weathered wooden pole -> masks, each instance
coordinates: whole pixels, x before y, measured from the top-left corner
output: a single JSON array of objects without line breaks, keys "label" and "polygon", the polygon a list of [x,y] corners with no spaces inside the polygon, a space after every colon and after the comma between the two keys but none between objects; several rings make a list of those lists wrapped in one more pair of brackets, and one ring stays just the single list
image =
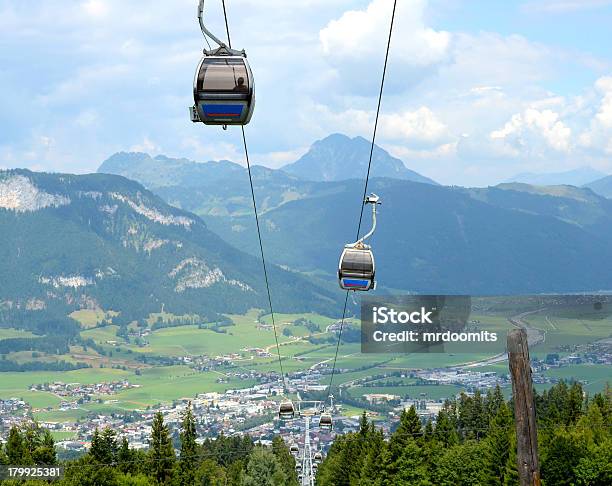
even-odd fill
[{"label": "weathered wooden pole", "polygon": [[539,465],[536,419],[527,334],[525,329],[513,329],[508,333],[507,345],[509,360],[509,366],[512,382],[517,442],[517,457],[520,486],[541,486]]}]

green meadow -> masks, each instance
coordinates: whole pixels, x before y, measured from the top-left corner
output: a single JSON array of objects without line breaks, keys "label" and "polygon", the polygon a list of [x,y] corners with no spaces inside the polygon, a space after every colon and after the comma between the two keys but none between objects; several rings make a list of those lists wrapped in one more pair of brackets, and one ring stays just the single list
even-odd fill
[{"label": "green meadow", "polygon": [[[101,356],[92,350],[73,347],[70,354],[62,356],[38,356],[39,360],[81,361],[90,357],[94,368],[65,372],[5,372],[0,374],[0,398],[18,397],[28,401],[35,410],[35,418],[44,421],[58,421],[77,420],[89,414],[104,414],[144,408],[182,398],[190,398],[200,393],[252,386],[253,381],[230,378],[228,383],[218,383],[226,371],[242,371],[277,372],[279,368],[273,330],[262,329],[261,324],[271,324],[271,318],[253,309],[244,315],[228,315],[234,325],[220,328],[225,332],[218,332],[193,325],[157,329],[144,338],[145,346],[117,337],[118,325],[98,327],[100,322],[111,319],[114,313],[101,311],[79,311],[70,315],[82,324],[81,337],[91,339],[104,349],[106,356]],[[504,351],[506,332],[513,327],[504,316],[472,315],[470,329],[483,329],[498,332],[499,342],[483,344],[476,352],[465,354],[460,346],[448,345],[446,353],[362,354],[360,343],[342,343],[338,350],[334,383],[349,387],[353,396],[360,396],[366,393],[384,393],[417,398],[424,392],[428,398],[439,399],[457,395],[463,388],[450,385],[430,386],[416,385],[414,379],[386,378],[366,387],[358,385],[354,382],[375,375],[400,371],[447,367],[480,361]],[[293,325],[296,320],[303,318],[318,326],[317,338],[335,336],[324,331],[336,320],[314,314],[276,314],[275,318],[284,372],[304,371],[316,365],[322,368],[331,366],[336,353],[336,343],[311,344],[305,338],[312,332],[302,325]],[[558,352],[560,347],[590,342],[610,336],[610,321],[583,321],[573,318],[548,318],[543,314],[535,314],[524,318],[528,325],[546,331],[545,341],[531,350],[533,356],[543,357],[550,352]],[[76,410],[58,411],[61,399],[50,393],[29,390],[31,385],[57,381],[86,384],[122,380],[138,386],[111,396],[100,396]],[[236,360],[231,367],[205,372],[198,372],[186,366],[150,366],[135,359],[141,356],[172,358],[186,356],[207,355],[213,357],[232,353],[242,354],[244,359]],[[586,381],[588,391],[601,391],[610,375],[609,367],[594,365],[578,365],[546,372],[551,377]],[[495,371],[500,374],[508,374],[506,362],[470,368],[476,371]],[[0,332],[0,339],[32,336],[24,331],[2,328]],[[165,312],[149,316],[148,325],[180,317]],[[241,350],[254,347],[267,349],[273,355],[264,359]],[[19,362],[32,361],[30,351],[7,355]],[[388,380],[402,380],[401,386],[388,387],[383,384]],[[320,383],[327,384],[330,375],[324,375]],[[127,366],[127,370],[111,368]]]}]

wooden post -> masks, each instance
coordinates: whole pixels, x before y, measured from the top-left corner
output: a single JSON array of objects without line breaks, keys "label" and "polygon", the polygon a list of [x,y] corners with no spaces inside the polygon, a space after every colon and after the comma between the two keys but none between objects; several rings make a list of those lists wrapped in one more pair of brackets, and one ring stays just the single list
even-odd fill
[{"label": "wooden post", "polygon": [[513,329],[508,333],[507,342],[509,361],[509,366],[512,382],[517,440],[517,457],[520,486],[541,486],[539,466],[536,419],[527,334],[525,329]]}]

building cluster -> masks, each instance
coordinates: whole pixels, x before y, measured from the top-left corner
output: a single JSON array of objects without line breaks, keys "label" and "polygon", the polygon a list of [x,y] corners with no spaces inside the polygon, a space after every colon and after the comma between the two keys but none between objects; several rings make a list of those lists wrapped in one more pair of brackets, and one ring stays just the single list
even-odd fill
[{"label": "building cluster", "polygon": [[425,382],[436,385],[457,385],[462,386],[468,389],[486,389],[494,387],[498,384],[503,387],[509,384],[509,378],[506,376],[499,376],[495,371],[485,372],[468,370],[463,368],[447,368],[443,369],[439,369],[423,370],[415,373],[416,377]]},{"label": "building cluster", "polygon": [[[289,444],[299,444],[303,437],[305,417],[283,423],[277,419],[279,397],[289,392],[290,396],[314,394],[326,391],[325,368],[319,367],[295,372],[286,377],[285,390],[278,374],[271,372],[259,372],[234,366],[236,360],[251,359],[245,356],[260,356],[268,352],[261,348],[244,348],[241,353],[215,357],[199,356],[184,357],[183,363],[203,372],[213,367],[224,371],[218,377],[225,383],[246,380],[256,383],[248,388],[229,389],[222,393],[217,392],[201,393],[194,397],[177,399],[171,403],[123,413],[105,414],[89,413],[86,417],[73,422],[45,421],[39,424],[53,431],[68,433],[74,438],[57,444],[69,450],[86,450],[96,429],[110,428],[129,440],[131,447],[148,448],[154,414],[161,412],[173,435],[178,436],[183,414],[191,403],[201,440],[215,437],[222,433],[227,435],[248,433],[254,440],[267,443],[276,435],[282,435]],[[426,420],[435,418],[443,406],[443,401],[430,399],[426,393],[402,396],[383,393],[367,393],[369,386],[376,387],[379,381],[388,378],[392,384],[394,379],[400,383],[405,379],[416,380],[421,393],[424,385],[453,385],[470,392],[489,389],[497,385],[505,387],[510,385],[510,377],[491,371],[477,371],[468,367],[434,369],[392,372],[356,380],[343,389],[361,390],[363,394],[359,398],[373,406],[368,416],[387,433],[402,411],[414,406],[419,416]],[[112,401],[112,396],[123,390],[140,386],[125,380],[84,385],[77,383],[55,382],[31,386],[31,390],[51,393],[62,399],[61,407],[65,409],[83,407],[85,403],[97,400]],[[532,359],[534,383],[549,383],[557,381],[546,373],[548,369],[584,363],[612,364],[612,350],[609,342],[600,342],[567,349],[562,357],[552,353],[543,360]],[[5,440],[11,427],[22,425],[32,420],[34,410],[23,399],[11,398],[0,401],[0,440]],[[316,426],[317,416],[312,417],[311,437],[314,449],[324,451],[324,445],[331,443],[336,434],[357,431],[359,427],[359,417],[345,417],[335,413],[333,431],[322,430]]]},{"label": "building cluster", "polygon": [[18,398],[9,398],[7,399],[0,399],[0,443],[5,433],[3,432],[8,432],[11,427],[20,425],[30,414],[31,408],[29,404],[23,400]]},{"label": "building cluster", "polygon": [[67,398],[71,402],[76,402],[81,398],[105,395],[113,395],[120,391],[126,390],[132,388],[137,388],[142,385],[132,384],[127,380],[120,380],[122,381],[105,382],[93,384],[67,383],[59,382],[47,383],[30,386],[30,391],[43,391],[51,393],[59,397]]}]

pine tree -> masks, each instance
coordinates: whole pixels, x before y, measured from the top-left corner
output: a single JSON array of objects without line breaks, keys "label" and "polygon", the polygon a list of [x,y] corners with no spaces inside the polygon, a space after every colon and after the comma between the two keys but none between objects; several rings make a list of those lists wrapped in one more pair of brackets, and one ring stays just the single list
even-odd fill
[{"label": "pine tree", "polygon": [[401,455],[404,447],[408,442],[409,440],[419,438],[421,433],[421,422],[413,404],[408,411],[404,410],[402,412],[399,425],[395,432],[391,436],[389,443],[389,450],[391,454],[391,458],[392,462],[397,461]]},{"label": "pine tree", "polygon": [[180,436],[181,446],[178,466],[179,482],[179,486],[190,486],[195,483],[195,478],[198,450],[196,440],[197,437],[195,420],[192,412],[191,401],[188,406],[182,417],[181,429]]},{"label": "pine tree", "polygon": [[152,476],[157,482],[160,485],[170,484],[173,475],[173,471],[175,460],[175,455],[168,428],[164,424],[162,412],[157,412],[154,417],[150,442],[150,447],[148,455],[149,469]]},{"label": "pine tree", "polygon": [[496,484],[504,485],[506,469],[509,458],[511,445],[511,439],[513,428],[513,423],[511,414],[506,404],[502,403],[498,410],[496,415],[491,421],[487,436],[487,442],[489,445],[489,461],[491,465],[491,472]]},{"label": "pine tree", "polygon": [[382,431],[378,430],[373,430],[368,437],[368,445],[361,472],[360,481],[360,486],[374,486],[381,475],[381,465],[384,461],[383,456],[386,452],[387,447]]},{"label": "pine tree", "polygon": [[364,410],[362,413],[360,420],[359,433],[360,437],[365,439],[368,435],[370,431],[370,425],[368,420],[366,411]]},{"label": "pine tree", "polygon": [[24,438],[17,427],[11,427],[8,438],[5,446],[5,450],[7,461],[9,465],[30,465],[32,461],[25,445]]},{"label": "pine tree", "polygon": [[124,473],[134,473],[138,470],[134,457],[133,451],[129,448],[129,444],[127,438],[123,437],[120,445],[117,452],[117,462],[120,470]]},{"label": "pine tree", "polygon": [[515,486],[519,484],[518,462],[517,453],[517,445],[516,434],[512,433],[510,437],[510,443],[508,455],[503,475],[504,479],[503,486]]},{"label": "pine tree", "polygon": [[42,438],[39,443],[39,445],[32,454],[32,458],[37,465],[53,465],[57,464],[57,457],[55,449],[55,443],[51,434],[47,429],[42,432]]},{"label": "pine tree", "polygon": [[583,405],[583,391],[581,383],[573,383],[568,392],[564,416],[566,425],[574,424],[578,420],[582,413]]},{"label": "pine tree", "polygon": [[438,414],[434,431],[434,438],[446,447],[450,447],[458,443],[458,436],[453,422],[449,416],[448,412],[442,409]]},{"label": "pine tree", "polygon": [[433,439],[434,435],[434,430],[433,423],[431,419],[428,419],[428,420],[424,429],[423,436],[423,442],[429,442]]},{"label": "pine tree", "polygon": [[505,404],[505,400],[501,389],[498,383],[493,391],[489,390],[487,393],[487,397],[485,402],[485,406],[488,416],[490,422],[493,418],[497,415],[498,411],[502,404]]},{"label": "pine tree", "polygon": [[115,463],[118,446],[117,447],[116,432],[112,429],[108,428],[104,429],[102,433],[96,428],[93,435],[89,454],[96,463],[107,465],[112,465]]},{"label": "pine tree", "polygon": [[402,453],[395,466],[396,473],[394,478],[396,484],[411,484],[420,485],[433,484],[428,481],[428,472],[423,451],[419,446],[414,438],[410,438],[404,446]]},{"label": "pine tree", "polygon": [[26,451],[31,465],[36,464],[34,457],[36,450],[38,450],[42,444],[41,431],[40,427],[35,423],[26,425],[22,430],[23,444]]}]

